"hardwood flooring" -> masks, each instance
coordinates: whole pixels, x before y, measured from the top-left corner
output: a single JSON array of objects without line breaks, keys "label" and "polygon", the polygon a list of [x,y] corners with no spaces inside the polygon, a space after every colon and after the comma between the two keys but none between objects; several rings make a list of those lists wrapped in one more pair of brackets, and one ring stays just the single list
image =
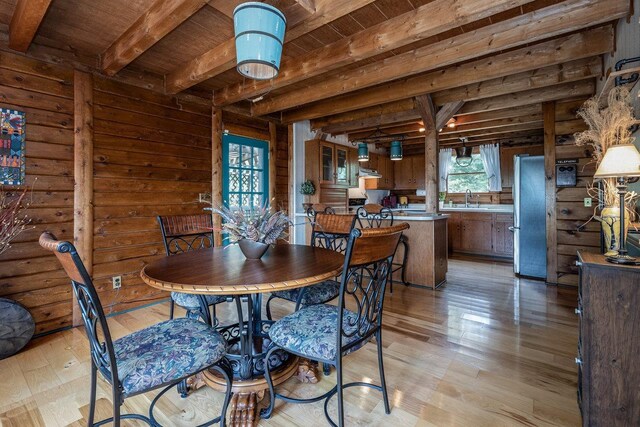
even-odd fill
[{"label": "hardwood flooring", "polygon": [[[540,282],[513,278],[510,265],[499,263],[482,263],[465,260],[451,260],[447,284],[437,291],[396,285],[393,294],[386,297],[383,339],[386,371],[392,406],[391,415],[385,415],[380,394],[372,390],[353,388],[345,392],[347,425],[440,426],[578,426],[580,421],[576,398],[577,371],[574,363],[577,339],[576,290],[548,287]],[[0,362],[0,423],[4,426],[83,426],[88,409],[89,389],[89,358],[87,341],[81,328],[35,339],[24,352]],[[159,421],[164,425],[185,426],[203,422],[220,411],[221,396],[204,387],[183,400],[172,390],[158,404]],[[293,405],[279,401],[272,419],[259,423],[265,426],[326,426],[321,402],[309,405]],[[118,337],[167,318],[169,305],[164,303],[109,318],[112,335]],[[345,358],[345,381],[378,381],[375,346],[370,344]],[[293,378],[280,387],[283,392],[297,396],[310,396],[331,388],[335,381],[335,373],[314,385],[302,384]],[[104,381],[99,381],[96,419],[103,419],[111,415],[110,388]],[[123,412],[145,413],[154,392],[126,400]],[[274,318],[287,313],[291,306],[285,303],[274,303]],[[123,425],[143,425],[127,421]],[[219,309],[223,317],[228,309]]]}]

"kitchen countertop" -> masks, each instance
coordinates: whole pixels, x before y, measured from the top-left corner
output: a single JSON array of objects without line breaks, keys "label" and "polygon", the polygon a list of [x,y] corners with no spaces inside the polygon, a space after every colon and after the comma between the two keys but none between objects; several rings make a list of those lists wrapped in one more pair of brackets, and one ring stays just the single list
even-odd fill
[{"label": "kitchen countertop", "polygon": [[[426,212],[414,210],[401,210],[395,209],[393,214],[396,221],[434,221],[446,219],[450,216],[449,215],[443,214],[426,213]],[[307,217],[307,215],[303,213],[296,213],[294,217]]]},{"label": "kitchen countertop", "polygon": [[[501,204],[485,204],[478,207],[474,206],[471,207],[457,206],[451,208],[446,205],[438,210],[444,214],[449,213],[466,212],[489,213],[498,213],[513,214],[514,210],[513,205]],[[424,211],[425,207],[424,204],[410,204],[405,208],[396,208],[392,209],[393,213],[398,212],[406,211],[410,212],[415,211]]]}]

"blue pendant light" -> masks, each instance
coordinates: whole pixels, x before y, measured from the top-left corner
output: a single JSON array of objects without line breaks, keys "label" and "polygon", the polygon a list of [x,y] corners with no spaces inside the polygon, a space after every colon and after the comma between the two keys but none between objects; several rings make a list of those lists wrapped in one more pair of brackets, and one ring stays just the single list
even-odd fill
[{"label": "blue pendant light", "polygon": [[390,153],[390,159],[393,160],[402,160],[403,158],[403,154],[402,141],[398,140],[395,140],[391,142]]},{"label": "blue pendant light", "polygon": [[362,162],[366,162],[369,161],[369,154],[368,145],[362,142],[358,144],[358,161]]},{"label": "blue pendant light", "polygon": [[234,11],[234,23],[237,63],[237,71],[244,76],[258,80],[268,80],[277,76],[279,69],[286,24],[286,18],[279,10],[268,4],[257,2],[247,2],[237,6]]}]

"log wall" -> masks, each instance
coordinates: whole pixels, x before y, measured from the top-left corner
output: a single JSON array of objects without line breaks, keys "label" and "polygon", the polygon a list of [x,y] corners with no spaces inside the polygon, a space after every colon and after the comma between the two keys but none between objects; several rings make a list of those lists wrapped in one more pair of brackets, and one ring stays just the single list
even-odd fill
[{"label": "log wall", "polygon": [[20,110],[26,113],[26,183],[32,190],[31,205],[28,211],[33,227],[19,235],[10,249],[0,256],[0,296],[16,300],[27,307],[36,321],[36,332],[43,332],[70,325],[72,317],[71,286],[57,259],[38,245],[37,240],[42,231],[49,230],[58,236],[71,239],[73,235],[73,142],[74,111],[73,98],[73,70],[32,60],[19,56],[0,52],[0,107]]},{"label": "log wall", "polygon": [[[139,278],[139,271],[145,264],[164,253],[155,215],[201,213],[204,206],[197,201],[199,193],[211,192],[211,108],[210,101],[188,102],[98,76],[93,76],[94,160],[93,276],[106,312],[113,313],[167,298],[169,294],[148,288]],[[0,296],[17,300],[26,306],[35,318],[37,334],[72,325],[72,293],[69,281],[55,258],[40,248],[36,240],[42,231],[49,230],[62,239],[73,240],[74,164],[74,99],[73,70],[0,51],[0,106],[26,112],[26,130],[27,184],[33,188],[32,204],[28,212],[35,228],[21,234],[11,249],[0,257]],[[268,123],[224,111],[224,128],[233,134],[269,140]],[[288,202],[287,187],[287,127],[277,127],[277,162],[276,205],[286,207]],[[115,274],[122,276],[122,288],[116,291],[112,289],[112,278]]]}]

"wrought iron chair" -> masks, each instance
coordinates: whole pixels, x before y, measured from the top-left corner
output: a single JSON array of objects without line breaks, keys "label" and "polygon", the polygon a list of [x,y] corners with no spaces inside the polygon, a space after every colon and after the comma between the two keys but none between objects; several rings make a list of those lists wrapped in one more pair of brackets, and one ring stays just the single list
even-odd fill
[{"label": "wrought iron chair", "polygon": [[[159,425],[153,414],[154,407],[161,396],[186,378],[206,369],[212,369],[220,373],[226,381],[227,387],[221,415],[201,426],[207,426],[218,422],[225,426],[225,416],[231,395],[233,377],[231,365],[225,356],[227,344],[223,337],[211,326],[197,320],[186,318],[168,320],[135,332],[113,341],[97,292],[74,246],[66,241],[59,241],[46,231],[40,237],[39,242],[42,247],[54,253],[69,276],[82,316],[90,347],[91,361],[91,384],[88,426],[99,426],[112,422],[115,427],[119,427],[121,419],[138,419],[154,427]],[[98,371],[112,387],[113,417],[94,423]],[[147,392],[164,387],[152,400],[148,416],[137,414],[121,414],[121,407],[126,398]]]},{"label": "wrought iron chair", "polygon": [[[360,207],[356,212],[359,227],[364,229],[367,228],[379,228],[383,226],[393,226],[394,222],[393,212],[388,208],[378,204],[367,204]],[[400,271],[402,283],[408,286],[410,284],[406,280],[406,273],[405,273],[409,250],[408,239],[404,234],[399,242],[402,247],[402,261],[398,262],[394,261],[390,274],[389,291],[393,293],[393,276],[395,272]],[[387,225],[384,221],[388,221]]]},{"label": "wrought iron chair", "polygon": [[[406,222],[392,227],[372,229],[356,229],[351,232],[347,246],[338,302],[337,306],[324,304],[305,307],[275,322],[269,330],[271,345],[265,357],[266,361],[270,360],[274,352],[281,349],[299,356],[335,366],[337,371],[337,385],[325,394],[309,399],[299,399],[276,394],[269,369],[265,373],[271,397],[270,405],[261,412],[261,417],[268,418],[272,415],[276,399],[294,403],[312,403],[325,399],[324,412],[330,425],[337,426],[328,414],[328,402],[334,395],[338,396],[338,426],[344,426],[343,391],[347,387],[361,386],[373,388],[382,392],[386,414],[390,414],[390,409],[384,372],[382,346],[382,319],[384,296],[393,258],[403,231],[409,227]],[[381,378],[381,386],[363,382],[343,383],[342,357],[361,348],[374,336],[377,345],[379,374]],[[355,307],[355,311],[351,311],[346,307]]]},{"label": "wrought iron chair", "polygon": [[[167,256],[199,249],[214,247],[213,223],[211,215],[207,214],[192,215],[158,216],[157,219],[160,227]],[[213,326],[217,326],[216,305],[228,301],[228,297],[209,295],[200,295],[175,292],[171,292],[170,313],[170,319],[174,319],[174,309],[176,304],[184,308],[189,318],[200,318]]]},{"label": "wrought iron chair", "polygon": [[[325,248],[344,253],[349,236],[354,227],[356,219],[355,215],[338,215],[331,213],[317,212],[308,213],[312,222],[311,246]],[[289,290],[272,292],[266,304],[267,319],[272,320],[270,304],[273,299],[280,298],[295,303],[295,311],[304,306],[326,303],[336,298],[339,292],[339,282],[335,280],[327,280],[320,283],[302,288]],[[332,208],[328,208],[325,212],[333,212]]]}]

